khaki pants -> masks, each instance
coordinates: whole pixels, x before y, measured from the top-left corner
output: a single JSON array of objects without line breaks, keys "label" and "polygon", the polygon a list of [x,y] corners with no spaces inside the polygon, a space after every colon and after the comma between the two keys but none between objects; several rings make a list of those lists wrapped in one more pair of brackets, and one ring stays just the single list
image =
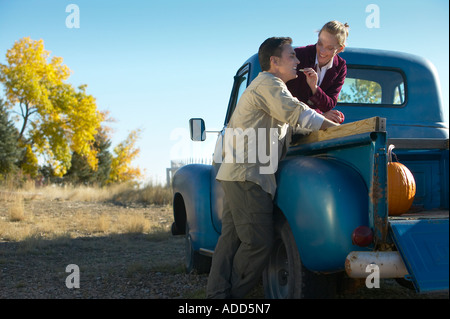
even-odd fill
[{"label": "khaki pants", "polygon": [[224,208],[222,222],[222,232],[213,255],[212,264],[207,286],[207,298],[244,298],[258,282],[265,267],[273,245],[273,204],[271,195],[262,190],[260,186],[251,182],[221,182],[225,193]]}]

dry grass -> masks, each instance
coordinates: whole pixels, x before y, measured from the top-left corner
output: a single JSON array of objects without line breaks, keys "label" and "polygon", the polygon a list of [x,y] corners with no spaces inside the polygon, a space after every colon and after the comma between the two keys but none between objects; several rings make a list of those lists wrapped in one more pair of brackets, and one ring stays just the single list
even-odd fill
[{"label": "dry grass", "polygon": [[8,213],[9,211],[9,217],[10,221],[15,222],[23,221],[25,218],[24,205],[23,198],[21,195],[17,195],[16,197],[15,195],[13,202],[9,206]]},{"label": "dry grass", "polygon": [[[162,207],[146,211],[139,209],[135,211],[126,208],[95,205],[103,209],[99,211],[91,211],[89,205],[77,204],[68,209],[61,207],[61,211],[53,211],[47,210],[48,202],[38,201],[24,203],[23,211],[18,213],[17,206],[13,206],[14,215],[10,214],[11,208],[6,212],[0,209],[0,241],[25,241],[29,239],[55,240],[63,238],[69,238],[107,236],[123,234],[143,234],[151,236],[161,236],[165,238],[169,236],[171,212],[171,207]],[[53,209],[57,209],[58,204],[52,204]],[[66,201],[62,205],[71,206]]]},{"label": "dry grass", "polygon": [[[129,233],[156,234],[168,233],[170,227],[171,211],[170,205],[171,191],[165,187],[149,185],[143,188],[138,188],[128,185],[118,185],[105,188],[83,187],[47,187],[39,188],[29,185],[25,188],[15,189],[0,188],[0,241],[21,241],[30,239],[51,239],[67,237],[72,238],[83,236],[104,236]],[[158,207],[158,209],[151,209],[151,207]]]},{"label": "dry grass", "polygon": [[172,192],[171,188],[167,188],[159,185],[156,185],[152,183],[148,183],[148,184],[141,188],[129,187],[123,187],[115,191],[111,199],[115,202],[126,204],[135,203],[145,204],[166,205],[171,204],[172,198]]},{"label": "dry grass", "polygon": [[155,204],[156,205],[168,205],[171,201],[171,189],[158,185],[149,184],[144,187],[139,188],[129,184],[120,184],[107,187],[100,188],[88,186],[80,186],[76,187],[70,186],[59,187],[55,186],[48,186],[43,188],[35,189],[28,188],[26,192],[52,199],[61,199],[74,201],[93,202],[104,202],[111,201],[115,203],[124,204],[137,203],[147,205]]},{"label": "dry grass", "polygon": [[15,178],[9,176],[5,179],[0,179],[0,201],[9,199],[11,194],[22,194],[29,198],[44,197],[50,199],[60,199],[76,201],[99,202],[111,201],[120,204],[125,204],[138,203],[142,205],[164,205],[171,204],[172,196],[172,192],[171,188],[150,182],[140,187],[133,183],[114,184],[106,187],[80,186],[70,186],[72,185],[59,186],[53,185],[41,187],[36,187],[34,181],[30,180],[24,181],[19,184]]}]

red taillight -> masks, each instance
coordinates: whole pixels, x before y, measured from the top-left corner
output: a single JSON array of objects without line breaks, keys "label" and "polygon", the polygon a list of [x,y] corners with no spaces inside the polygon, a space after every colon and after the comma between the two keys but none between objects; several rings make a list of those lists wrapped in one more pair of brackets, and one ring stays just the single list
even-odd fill
[{"label": "red taillight", "polygon": [[352,236],[352,243],[361,247],[365,247],[371,244],[373,240],[373,232],[370,227],[364,226],[359,226],[353,231]]}]

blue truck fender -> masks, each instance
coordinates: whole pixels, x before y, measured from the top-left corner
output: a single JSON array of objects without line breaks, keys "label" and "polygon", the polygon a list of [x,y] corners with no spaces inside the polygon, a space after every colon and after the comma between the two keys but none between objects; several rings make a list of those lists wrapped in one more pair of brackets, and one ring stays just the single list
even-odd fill
[{"label": "blue truck fender", "polygon": [[193,248],[196,252],[201,248],[213,248],[217,241],[219,235],[211,225],[211,204],[210,200],[211,186],[211,172],[214,168],[210,165],[194,164],[184,166],[177,170],[172,180],[174,198],[173,202],[174,218],[174,223],[172,226],[172,232],[174,235],[185,234],[186,222],[189,228],[189,233],[192,239]]},{"label": "blue truck fender", "polygon": [[354,250],[365,250],[352,244],[351,236],[354,229],[360,225],[368,226],[368,188],[359,173],[350,166],[332,158],[299,156],[287,159],[281,162],[277,177],[278,186],[275,203],[282,212],[290,225],[302,263],[307,269],[317,272],[333,272],[343,270],[345,266],[345,260],[348,253]]}]

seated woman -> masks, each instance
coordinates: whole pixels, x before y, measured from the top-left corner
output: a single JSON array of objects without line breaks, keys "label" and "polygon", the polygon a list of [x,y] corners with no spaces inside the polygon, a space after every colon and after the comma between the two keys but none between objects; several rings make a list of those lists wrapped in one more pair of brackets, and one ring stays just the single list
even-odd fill
[{"label": "seated woman", "polygon": [[319,32],[317,44],[294,49],[300,62],[298,66],[297,78],[288,82],[287,85],[292,94],[301,101],[308,104],[312,108],[323,115],[328,119],[337,123],[342,123],[344,118],[342,113],[332,109],[336,106],[337,100],[345,79],[347,72],[346,61],[337,55],[344,50],[348,32],[349,26],[338,21],[330,21],[324,25]]}]

